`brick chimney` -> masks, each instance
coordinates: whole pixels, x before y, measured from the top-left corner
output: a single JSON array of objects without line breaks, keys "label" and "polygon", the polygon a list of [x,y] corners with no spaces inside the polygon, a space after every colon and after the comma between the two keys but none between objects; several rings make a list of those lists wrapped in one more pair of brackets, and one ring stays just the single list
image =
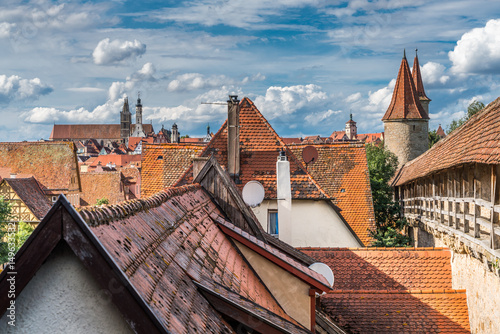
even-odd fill
[{"label": "brick chimney", "polygon": [[230,95],[228,102],[228,120],[227,124],[228,128],[228,172],[235,182],[239,184],[240,162],[240,142],[239,133],[240,135],[239,115],[240,111],[239,102],[237,95]]}]

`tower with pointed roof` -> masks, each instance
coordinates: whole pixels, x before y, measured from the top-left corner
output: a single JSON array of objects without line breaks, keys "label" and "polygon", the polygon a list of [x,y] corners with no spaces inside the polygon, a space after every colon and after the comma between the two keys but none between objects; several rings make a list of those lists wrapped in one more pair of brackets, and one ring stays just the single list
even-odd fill
[{"label": "tower with pointed roof", "polygon": [[131,114],[129,110],[129,108],[128,97],[125,97],[123,107],[121,112],[120,113],[120,131],[121,139],[125,141],[126,142],[127,141],[129,136],[130,136]]},{"label": "tower with pointed roof", "polygon": [[414,70],[416,76],[412,76],[408,62],[404,53],[400,67],[391,102],[385,114],[382,119],[384,126],[385,147],[396,155],[400,166],[424,153],[428,148],[428,124],[429,118],[428,113],[422,105],[420,96],[417,90],[415,81],[421,86],[422,97],[425,97],[429,101],[424,92],[417,59],[417,66],[418,70]]},{"label": "tower with pointed roof", "polygon": [[427,115],[429,115],[429,104],[431,100],[431,99],[426,96],[421,75],[421,73],[418,58],[418,49],[415,50],[415,55],[412,72],[412,75],[415,87],[421,104]]}]

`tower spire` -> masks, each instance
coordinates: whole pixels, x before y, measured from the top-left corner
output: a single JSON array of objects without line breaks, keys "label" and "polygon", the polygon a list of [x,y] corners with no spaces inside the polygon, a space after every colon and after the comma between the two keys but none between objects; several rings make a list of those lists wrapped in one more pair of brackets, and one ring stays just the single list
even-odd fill
[{"label": "tower spire", "polygon": [[414,85],[419,99],[427,115],[429,114],[429,108],[428,110],[429,103],[431,99],[427,97],[425,92],[419,64],[418,56],[417,51],[418,53],[418,48],[414,51],[416,52],[414,61],[413,65],[412,74]]}]

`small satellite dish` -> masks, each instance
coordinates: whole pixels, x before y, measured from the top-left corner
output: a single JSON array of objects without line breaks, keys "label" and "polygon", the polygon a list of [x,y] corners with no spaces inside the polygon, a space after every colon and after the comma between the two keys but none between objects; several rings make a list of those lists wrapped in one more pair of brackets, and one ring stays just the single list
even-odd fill
[{"label": "small satellite dish", "polygon": [[308,164],[316,162],[318,159],[318,153],[315,147],[313,146],[307,146],[303,149],[302,153],[302,157],[305,163]]},{"label": "small satellite dish", "polygon": [[331,269],[328,265],[325,264],[320,262],[317,262],[310,265],[309,268],[310,269],[320,274],[326,278],[332,288],[333,288],[334,280],[334,275]]},{"label": "small satellite dish", "polygon": [[250,182],[246,183],[242,191],[242,196],[245,203],[251,207],[255,207],[259,205],[260,205],[263,200],[265,195],[265,191],[264,188],[260,182],[256,181],[248,181]]}]

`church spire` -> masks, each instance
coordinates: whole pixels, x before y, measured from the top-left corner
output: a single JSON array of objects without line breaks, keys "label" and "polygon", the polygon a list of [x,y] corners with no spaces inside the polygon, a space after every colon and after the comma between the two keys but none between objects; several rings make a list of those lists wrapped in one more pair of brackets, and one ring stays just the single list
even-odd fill
[{"label": "church spire", "polygon": [[400,67],[393,94],[391,102],[382,120],[384,121],[388,120],[403,119],[427,119],[429,118],[426,112],[422,106],[418,97],[405,52]]}]

